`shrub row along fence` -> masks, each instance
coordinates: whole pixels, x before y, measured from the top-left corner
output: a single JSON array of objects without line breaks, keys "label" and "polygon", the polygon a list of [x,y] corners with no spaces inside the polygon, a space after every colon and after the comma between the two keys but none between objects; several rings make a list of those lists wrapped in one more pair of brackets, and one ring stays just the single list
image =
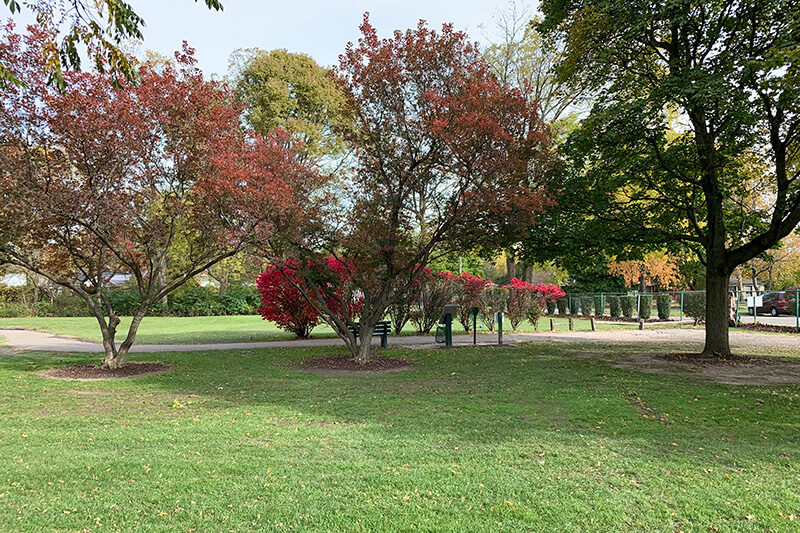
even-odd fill
[{"label": "shrub row along fence", "polygon": [[[695,325],[705,321],[706,315],[705,291],[667,291],[663,292],[628,293],[570,293],[555,301],[555,310],[550,303],[547,309],[548,314],[603,318],[618,320],[639,320],[682,321],[688,318],[693,320]],[[795,331],[800,331],[800,289],[793,289],[778,291],[769,291],[735,290],[730,292],[729,319],[737,326],[745,321],[744,315],[752,316],[752,322],[758,322],[758,315],[791,316],[795,318],[793,325],[785,322],[784,326],[794,326]]]},{"label": "shrub row along fence", "polygon": [[[230,285],[222,295],[215,287],[186,286],[170,294],[166,303],[160,302],[152,307],[150,314],[156,316],[181,316],[185,317],[198,316],[245,315],[255,314],[259,303],[259,295],[255,287],[237,283]],[[90,316],[89,310],[81,299],[65,291],[53,291],[49,293],[29,287],[0,287],[0,317],[55,317]],[[116,313],[121,316],[133,314],[140,303],[137,291],[123,287],[109,291],[109,298],[112,306]]]},{"label": "shrub row along fence", "polygon": [[672,291],[669,292],[619,293],[570,293],[556,300],[553,305],[548,305],[547,312],[555,315],[605,318],[624,320],[682,320],[686,318],[694,319],[697,324],[705,320],[705,291]]}]

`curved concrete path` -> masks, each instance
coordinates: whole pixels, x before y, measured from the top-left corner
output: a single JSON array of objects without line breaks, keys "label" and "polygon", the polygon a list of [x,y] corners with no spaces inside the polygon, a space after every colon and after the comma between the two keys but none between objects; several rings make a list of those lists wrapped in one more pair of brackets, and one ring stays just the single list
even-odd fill
[{"label": "curved concrete path", "polygon": [[[672,328],[654,328],[641,330],[628,329],[572,332],[567,331],[505,334],[504,341],[509,344],[524,342],[576,342],[619,343],[671,343],[689,345],[703,344],[704,331]],[[18,350],[97,353],[103,351],[101,343],[89,342],[31,330],[0,328],[0,341],[5,340],[3,347]],[[314,338],[316,339],[238,343],[188,344],[135,344],[130,351],[139,353],[156,352],[178,352],[293,347],[336,346],[344,344],[339,338]],[[732,330],[730,338],[732,346],[795,349],[800,350],[800,335],[758,333]],[[431,335],[421,336],[389,336],[390,346],[417,348],[431,348],[436,346]],[[478,334],[479,345],[496,345],[496,336],[489,334]],[[468,346],[472,344],[472,335],[456,335],[453,343],[458,346]],[[380,340],[375,337],[372,342],[376,343]]]}]

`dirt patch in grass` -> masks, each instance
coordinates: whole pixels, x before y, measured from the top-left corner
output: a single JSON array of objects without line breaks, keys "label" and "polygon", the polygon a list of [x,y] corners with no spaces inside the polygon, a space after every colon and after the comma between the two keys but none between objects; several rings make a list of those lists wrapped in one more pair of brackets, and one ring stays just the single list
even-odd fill
[{"label": "dirt patch in grass", "polygon": [[412,368],[411,363],[405,359],[394,357],[379,357],[365,363],[358,362],[346,356],[335,355],[309,358],[294,364],[289,368],[320,375],[334,376],[351,375],[373,375],[397,373],[407,371]]},{"label": "dirt patch in grass", "polygon": [[737,385],[767,385],[789,383],[800,383],[800,364],[764,357],[747,357],[743,356],[721,357],[701,357],[697,354],[683,353],[671,354],[630,354],[621,359],[614,359],[602,354],[583,354],[578,357],[584,357],[605,360],[613,367],[639,371],[651,374],[668,375],[681,375],[692,374],[724,384]]},{"label": "dirt patch in grass", "polygon": [[124,379],[147,375],[158,374],[167,372],[171,370],[171,366],[167,364],[159,362],[130,362],[117,369],[109,369],[100,367],[93,364],[72,365],[52,368],[39,372],[39,375],[50,378],[66,380],[87,381],[111,379]]},{"label": "dirt patch in grass", "polygon": [[742,329],[765,332],[788,333],[797,333],[794,326],[773,325],[760,323],[745,323],[739,322],[738,328]]}]

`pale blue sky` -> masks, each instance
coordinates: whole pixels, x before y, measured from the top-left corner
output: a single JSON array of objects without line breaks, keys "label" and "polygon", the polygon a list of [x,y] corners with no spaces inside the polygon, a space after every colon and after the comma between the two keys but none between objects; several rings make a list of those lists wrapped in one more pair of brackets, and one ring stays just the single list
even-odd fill
[{"label": "pale blue sky", "polygon": [[[203,2],[196,4],[191,0],[130,0],[131,5],[146,21],[144,47],[167,55],[178,48],[185,38],[196,50],[200,65],[207,74],[226,74],[229,55],[235,48],[256,47],[264,49],[285,48],[289,50],[308,53],[323,65],[330,66],[336,63],[347,42],[359,38],[358,27],[364,12],[369,10],[372,21],[382,37],[395,30],[414,26],[420,18],[438,27],[444,22],[452,22],[459,29],[466,30],[473,40],[483,41],[483,36],[494,31],[493,16],[496,11],[507,7],[509,0],[386,0],[370,1],[348,0],[331,1],[317,0],[222,0],[225,10],[219,13],[207,10]],[[519,0],[518,7],[533,3]]]}]

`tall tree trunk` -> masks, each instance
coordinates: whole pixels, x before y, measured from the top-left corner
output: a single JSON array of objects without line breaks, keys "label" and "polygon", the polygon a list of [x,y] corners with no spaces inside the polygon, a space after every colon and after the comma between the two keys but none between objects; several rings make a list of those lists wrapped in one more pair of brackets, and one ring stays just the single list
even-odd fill
[{"label": "tall tree trunk", "polygon": [[523,280],[529,283],[533,283],[533,274],[534,270],[533,266],[528,265],[524,267],[524,271]]},{"label": "tall tree trunk", "polygon": [[510,280],[516,277],[516,264],[513,257],[507,254],[506,259],[506,265],[508,280]]},{"label": "tall tree trunk", "polygon": [[731,355],[729,340],[729,282],[730,274],[726,268],[713,260],[709,254],[706,271],[706,307],[705,344],[702,355],[708,356],[715,355],[727,356]]},{"label": "tall tree trunk", "polygon": [[647,280],[645,272],[643,268],[640,273],[639,282],[639,292],[642,293],[646,292],[647,286]]}]

